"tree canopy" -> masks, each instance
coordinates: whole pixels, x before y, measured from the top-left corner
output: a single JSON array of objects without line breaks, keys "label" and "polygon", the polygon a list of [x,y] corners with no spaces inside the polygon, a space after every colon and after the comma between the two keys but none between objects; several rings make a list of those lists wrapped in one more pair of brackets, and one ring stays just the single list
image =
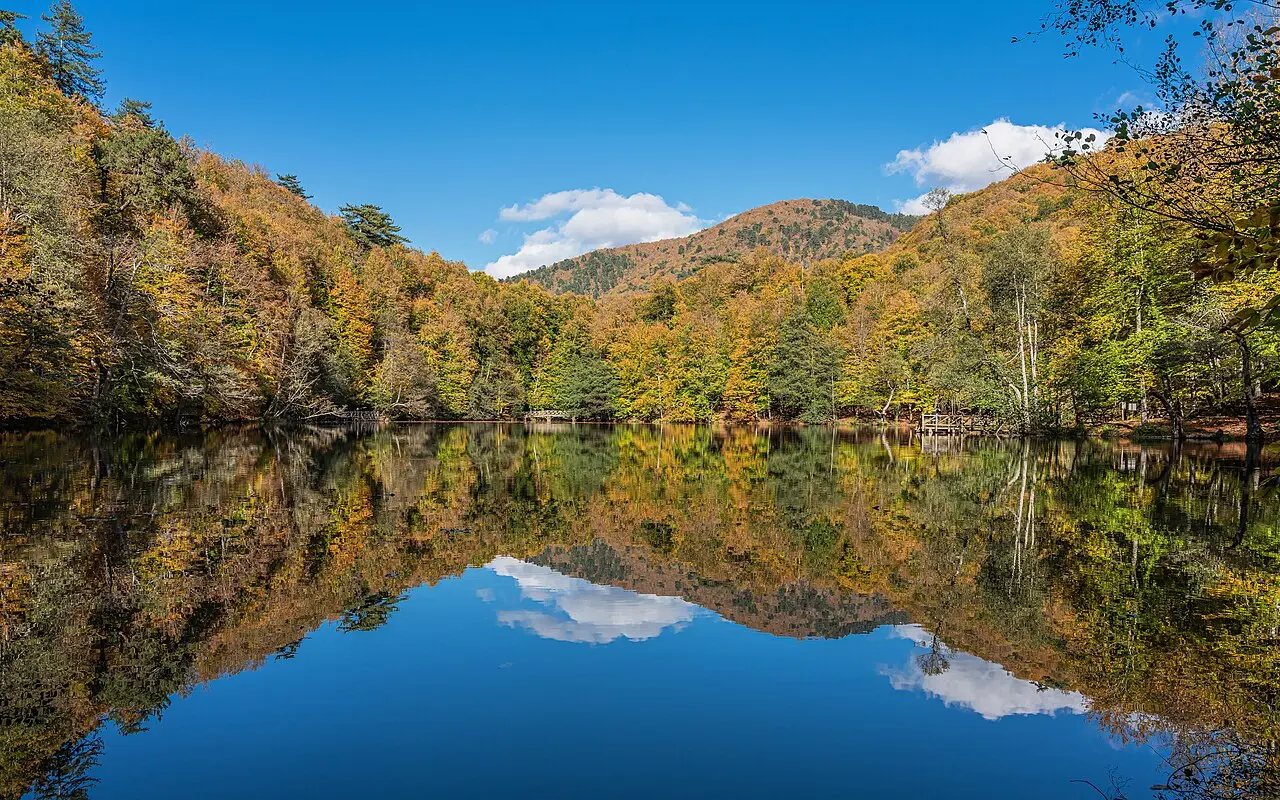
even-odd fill
[{"label": "tree canopy", "polygon": [[340,207],[340,213],[353,239],[366,248],[385,247],[407,243],[407,239],[400,235],[400,227],[393,222],[391,217],[377,205],[369,204],[348,205]]},{"label": "tree canopy", "polygon": [[84,21],[69,0],[57,0],[41,18],[49,25],[49,29],[38,33],[35,48],[48,66],[59,89],[69,97],[81,97],[92,103],[100,101],[105,90],[100,70],[92,65],[102,54],[92,45],[92,35],[84,26]]},{"label": "tree canopy", "polygon": [[291,174],[277,174],[276,178],[276,182],[291,193],[304,200],[311,200],[311,195],[307,194],[303,188],[297,175]]},{"label": "tree canopy", "polygon": [[0,46],[16,43],[22,41],[21,33],[18,29],[16,23],[19,20],[28,18],[25,15],[12,11],[0,9]]}]

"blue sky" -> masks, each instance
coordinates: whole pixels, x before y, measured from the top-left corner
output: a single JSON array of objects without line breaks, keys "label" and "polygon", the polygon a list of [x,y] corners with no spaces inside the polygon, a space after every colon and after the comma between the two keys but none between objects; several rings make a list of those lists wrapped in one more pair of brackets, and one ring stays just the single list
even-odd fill
[{"label": "blue sky", "polygon": [[[417,247],[503,274],[587,247],[686,232],[755,206],[792,197],[835,197],[893,208],[937,183],[969,188],[988,179],[990,146],[969,136],[933,152],[931,144],[1008,118],[1009,152],[1023,153],[1032,137],[1018,125],[1088,125],[1127,93],[1142,93],[1139,77],[1101,52],[1067,60],[1055,35],[1013,45],[1010,38],[1036,27],[1050,0],[890,3],[509,3],[147,2],[79,0],[76,4],[101,49],[110,106],[126,95],[149,101],[171,130],[223,154],[299,176],[319,206],[331,212],[344,202],[373,202],[388,209]],[[9,0],[2,5],[36,17],[46,4]]]}]

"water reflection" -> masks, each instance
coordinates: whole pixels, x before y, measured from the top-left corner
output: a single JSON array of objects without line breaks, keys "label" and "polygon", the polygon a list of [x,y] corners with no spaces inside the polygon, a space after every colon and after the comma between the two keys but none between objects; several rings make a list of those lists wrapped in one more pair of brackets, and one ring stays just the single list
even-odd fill
[{"label": "water reflection", "polygon": [[611,586],[600,586],[582,579],[565,576],[549,568],[501,555],[485,566],[499,576],[511,578],[518,584],[522,597],[548,607],[552,612],[533,611],[524,609],[500,610],[497,616],[501,623],[526,629],[542,638],[568,642],[604,644],[623,638],[633,641],[642,641],[658,636],[666,630],[677,631],[692,620],[698,607],[679,598],[639,593]]},{"label": "water reflection", "polygon": [[898,690],[919,691],[941,700],[949,707],[965,708],[993,721],[1012,715],[1052,715],[1059,712],[1082,714],[1088,710],[1087,699],[1078,692],[1062,690],[1015,677],[1000,665],[961,651],[947,650],[936,638],[917,625],[897,627],[896,633],[928,651],[910,660],[906,665],[886,671],[892,686]]},{"label": "water reflection", "polygon": [[[1170,450],[1093,442],[930,441],[925,449],[908,435],[689,428],[462,425],[270,434],[225,431],[182,437],[154,434],[102,439],[43,433],[0,434],[0,796],[17,796],[33,785],[77,786],[98,758],[94,734],[104,724],[129,733],[154,725],[177,696],[289,654],[289,666],[309,659],[304,637],[331,622],[337,636],[362,637],[403,615],[407,593],[487,564],[496,580],[487,617],[564,642],[646,641],[649,649],[687,636],[660,635],[696,625],[700,608],[779,640],[836,639],[910,622],[918,656],[892,669],[892,683],[1004,724],[1030,714],[1088,715],[1103,733],[1161,748],[1177,769],[1166,796],[1261,797],[1280,786],[1280,508],[1271,461],[1253,462],[1231,446]],[[503,585],[520,593],[520,604],[503,605]]]}]

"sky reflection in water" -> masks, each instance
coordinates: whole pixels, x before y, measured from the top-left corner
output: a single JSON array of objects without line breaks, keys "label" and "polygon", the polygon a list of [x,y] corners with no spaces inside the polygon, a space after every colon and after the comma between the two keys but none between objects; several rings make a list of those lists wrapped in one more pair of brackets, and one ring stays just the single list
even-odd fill
[{"label": "sky reflection in water", "polygon": [[[486,568],[517,583],[521,598],[549,608],[547,612],[524,609],[503,609],[496,612],[499,623],[522,628],[544,639],[604,645],[621,638],[639,642],[656,637],[666,631],[679,632],[703,609],[679,598],[645,594],[611,586],[601,586],[505,555],[488,562]],[[898,667],[881,666],[894,689],[920,692],[943,701],[946,706],[970,710],[993,722],[1009,715],[1087,713],[1087,700],[1083,695],[1018,679],[999,665],[964,652],[952,651],[944,645],[946,667],[938,672],[926,672],[917,653]],[[933,637],[920,625],[891,626],[894,634],[928,650],[933,644]],[[491,590],[477,595],[488,602],[495,600]]]},{"label": "sky reflection in water", "polygon": [[1081,799],[1116,781],[1136,800],[1170,777],[1162,753],[1199,759],[1227,780],[1261,788],[1269,778],[1273,644],[1277,506],[1262,476],[1223,447],[1171,451],[1101,443],[974,442],[949,446],[881,433],[469,425],[396,427],[378,431],[316,430],[278,437],[222,432],[184,439],[155,435],[101,441],[43,433],[0,436],[0,797],[37,784],[40,798],[472,796],[822,796]]},{"label": "sky reflection in water", "polygon": [[1084,698],[1016,679],[995,664],[949,649],[947,671],[924,676],[917,661],[931,639],[920,626],[891,626],[837,640],[794,639],[755,632],[680,599],[595,584],[514,558],[499,557],[454,579],[412,591],[382,628],[343,634],[331,623],[305,638],[294,657],[205,685],[174,704],[142,734],[108,732],[92,798],[257,796],[263,785],[286,797],[402,796],[409,786],[437,796],[753,796],[782,796],[799,787],[811,796],[932,797],[937,790],[959,798],[1082,798],[1072,778],[1116,774],[1153,779],[1158,759],[1144,748],[1118,748],[1082,714]]},{"label": "sky reflection in water", "polygon": [[543,638],[560,641],[605,644],[620,638],[641,642],[659,635],[665,630],[677,631],[689,623],[700,608],[679,598],[639,593],[616,587],[596,585],[584,580],[563,575],[547,567],[501,555],[485,566],[496,574],[514,579],[520,588],[521,597],[549,608],[549,612],[520,609],[498,611],[499,623],[524,628]]}]

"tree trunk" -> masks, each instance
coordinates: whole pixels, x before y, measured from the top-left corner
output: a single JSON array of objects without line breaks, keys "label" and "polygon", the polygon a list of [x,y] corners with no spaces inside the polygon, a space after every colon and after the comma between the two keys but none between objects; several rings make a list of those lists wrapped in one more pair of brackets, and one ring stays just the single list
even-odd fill
[{"label": "tree trunk", "polygon": [[1183,428],[1181,411],[1178,402],[1174,399],[1171,387],[1166,387],[1167,391],[1163,393],[1152,390],[1152,394],[1160,403],[1164,407],[1171,429],[1174,440],[1180,442],[1184,440],[1185,436]]},{"label": "tree trunk", "polygon": [[1250,509],[1252,497],[1252,492],[1259,468],[1260,440],[1250,440],[1247,447],[1245,463],[1241,478],[1241,492],[1239,502],[1239,511],[1237,529],[1230,548],[1234,549],[1242,545],[1245,539],[1250,519]]},{"label": "tree trunk", "polygon": [[1031,427],[1031,394],[1028,371],[1026,332],[1027,334],[1025,289],[1019,289],[1015,299],[1018,331],[1018,351],[1022,388],[1020,396],[1021,400],[1021,412],[1023,419],[1023,433],[1029,432]]},{"label": "tree trunk", "polygon": [[[1149,422],[1149,412],[1146,381],[1146,377],[1144,373],[1140,377],[1140,388],[1141,392],[1140,409],[1140,424],[1145,425]],[[1137,304],[1136,333],[1140,338],[1143,331],[1142,294],[1143,295],[1142,285],[1140,283],[1137,295]]]},{"label": "tree trunk", "polygon": [[896,390],[895,388],[891,386],[888,398],[880,413],[881,419],[887,423],[887,413],[893,401]]},{"label": "tree trunk", "polygon": [[1234,333],[1241,355],[1241,376],[1245,404],[1246,420],[1246,441],[1253,445],[1262,443],[1264,436],[1264,432],[1259,417],[1256,403],[1258,390],[1253,372],[1251,349],[1246,335],[1239,333]]}]

